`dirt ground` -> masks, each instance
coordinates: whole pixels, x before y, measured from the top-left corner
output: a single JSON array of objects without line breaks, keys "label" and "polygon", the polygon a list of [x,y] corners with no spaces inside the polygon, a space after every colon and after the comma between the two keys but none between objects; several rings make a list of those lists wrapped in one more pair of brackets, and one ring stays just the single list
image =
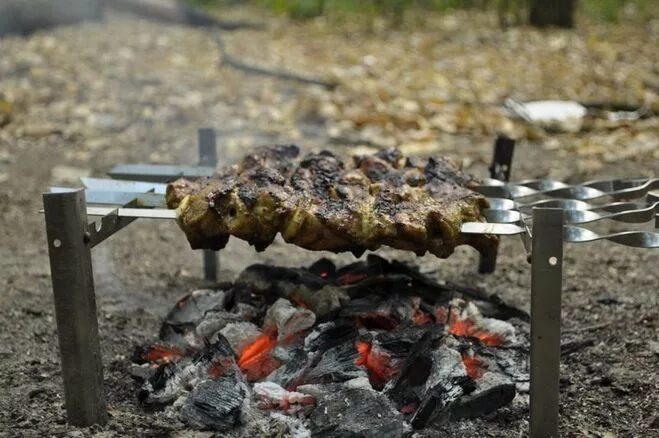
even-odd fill
[{"label": "dirt ground", "polygon": [[[347,25],[337,30],[327,23],[297,24],[276,21],[270,30],[225,34],[231,49],[241,56],[267,64],[338,78],[342,84],[334,91],[252,76],[227,68],[218,68],[214,41],[207,32],[156,24],[122,16],[111,16],[106,23],[59,29],[27,37],[0,40],[0,99],[11,103],[11,121],[0,130],[0,313],[0,436],[205,436],[157,413],[147,412],[137,403],[135,383],[126,374],[133,346],[154,338],[165,312],[183,293],[201,285],[201,255],[191,250],[175,223],[138,221],[93,250],[98,311],[110,421],[106,426],[81,429],[66,426],[56,332],[40,194],[51,185],[72,185],[87,170],[100,177],[115,164],[145,162],[193,164],[196,160],[196,128],[209,125],[218,129],[222,160],[232,161],[251,145],[291,141],[306,149],[326,147],[343,154],[399,144],[408,153],[451,155],[477,175],[485,175],[495,131],[515,132],[521,139],[515,158],[513,179],[549,177],[573,182],[615,176],[657,175],[659,170],[659,132],[656,118],[612,126],[594,126],[577,133],[547,133],[520,127],[490,106],[508,94],[520,99],[556,98],[601,99],[657,105],[659,23],[629,24],[613,29],[591,24],[573,33],[540,32],[528,29],[496,30],[487,18],[458,15],[440,18],[440,27],[361,32]],[[564,308],[564,342],[589,339],[593,342],[562,359],[561,398],[561,436],[612,437],[644,437],[659,434],[659,358],[659,252],[599,243],[568,246],[565,259]],[[526,309],[529,305],[530,270],[519,239],[504,239],[495,274],[477,275],[477,255],[462,247],[447,261],[428,256],[415,260],[408,254],[385,250],[384,255],[418,263],[424,271],[449,281],[483,287]],[[245,266],[256,261],[298,266],[328,254],[313,254],[278,242],[259,255],[241,241],[233,240],[221,254],[221,278],[230,280]],[[524,437],[528,428],[528,412],[514,404],[486,418],[452,424],[444,430],[446,436]],[[468,35],[455,35],[459,28],[478,29]],[[473,104],[475,98],[487,103],[483,109]],[[352,255],[331,256],[348,262]]]}]

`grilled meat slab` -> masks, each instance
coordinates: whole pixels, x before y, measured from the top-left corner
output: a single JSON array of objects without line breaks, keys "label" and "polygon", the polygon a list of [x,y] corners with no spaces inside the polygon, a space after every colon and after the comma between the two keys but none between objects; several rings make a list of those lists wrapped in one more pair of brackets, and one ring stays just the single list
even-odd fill
[{"label": "grilled meat slab", "polygon": [[325,151],[301,156],[298,147],[290,145],[259,148],[244,158],[239,164],[221,169],[216,177],[195,181],[180,179],[168,185],[166,197],[168,207],[177,209],[178,223],[185,233],[192,247],[218,250],[224,247],[231,235],[246,240],[260,251],[270,245],[278,233],[288,242],[310,250],[351,251],[357,255],[384,245],[414,252],[419,255],[429,252],[439,257],[448,257],[457,245],[468,244],[485,254],[496,250],[498,240],[495,236],[461,235],[460,230],[462,222],[485,220],[480,211],[488,205],[486,199],[468,188],[476,182],[445,158],[406,158],[396,149],[382,151],[370,156],[356,156],[349,162],[344,162],[332,153]]}]

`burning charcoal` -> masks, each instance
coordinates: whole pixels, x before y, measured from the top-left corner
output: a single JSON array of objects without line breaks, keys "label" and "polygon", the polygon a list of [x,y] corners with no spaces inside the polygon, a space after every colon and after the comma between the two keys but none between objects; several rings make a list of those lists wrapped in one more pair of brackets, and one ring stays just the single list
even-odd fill
[{"label": "burning charcoal", "polygon": [[393,302],[389,300],[384,300],[380,297],[375,295],[354,299],[342,308],[339,314],[341,318],[351,319],[357,322],[361,326],[371,329],[377,329],[390,330],[398,326],[400,321],[394,313]]},{"label": "burning charcoal", "polygon": [[313,312],[307,309],[294,307],[289,300],[280,298],[269,308],[266,314],[263,325],[266,330],[269,328],[276,328],[279,340],[284,340],[295,334],[308,329],[314,325],[316,318]]},{"label": "burning charcoal", "polygon": [[255,397],[257,406],[261,409],[268,410],[279,410],[291,415],[304,412],[310,412],[313,408],[315,404],[315,400],[312,396],[298,392],[292,391],[288,391],[275,383],[271,382],[259,382],[254,385],[253,390]]},{"label": "burning charcoal", "polygon": [[239,380],[233,376],[228,376],[221,379],[207,380],[197,384],[187,399],[181,411],[181,418],[183,422],[192,427],[199,429],[209,429],[221,431],[228,431],[238,425],[243,403],[247,390]]},{"label": "burning charcoal", "polygon": [[350,388],[325,393],[323,397],[317,400],[317,405],[310,417],[310,426],[314,437],[339,437],[364,438],[368,437],[397,438],[402,437],[405,431],[403,417],[393,406],[386,396],[373,390]]},{"label": "burning charcoal", "polygon": [[305,338],[304,345],[305,350],[313,352],[318,351],[324,351],[335,346],[348,342],[353,343],[357,336],[357,330],[354,324],[345,320],[339,320],[317,325],[311,333]]},{"label": "burning charcoal", "polygon": [[214,311],[209,311],[198,324],[195,330],[197,336],[201,339],[210,339],[219,331],[229,324],[243,321],[243,319],[240,315],[229,312],[225,310],[218,310]]},{"label": "burning charcoal", "polygon": [[218,290],[203,289],[194,291],[180,299],[167,315],[161,326],[159,337],[162,340],[170,344],[186,347],[191,346],[200,346],[200,340],[195,332],[195,328],[208,312],[215,310],[224,310],[225,299],[226,295],[224,291]]},{"label": "burning charcoal", "polygon": [[294,390],[302,383],[306,374],[314,363],[315,354],[307,352],[303,348],[299,347],[288,351],[287,359],[284,364],[275,370],[274,373],[268,376],[268,380],[281,386],[289,390]]},{"label": "burning charcoal", "polygon": [[156,343],[148,346],[137,346],[133,352],[132,361],[138,364],[148,363],[151,364],[160,364],[180,360],[182,357],[189,356],[191,350],[186,350],[177,346],[173,346]]},{"label": "burning charcoal", "polygon": [[275,335],[270,333],[263,333],[250,344],[244,348],[238,360],[238,365],[244,374],[246,379],[251,382],[263,379],[279,367],[282,364],[272,356],[273,349],[277,346],[277,340]]},{"label": "burning charcoal", "polygon": [[345,343],[329,349],[324,352],[316,365],[307,374],[305,378],[305,383],[321,383],[342,382],[356,378],[367,376],[365,368],[358,364],[359,360],[359,354],[353,343]]},{"label": "burning charcoal", "polygon": [[134,363],[129,366],[128,372],[131,376],[138,381],[142,382],[151,379],[157,370],[157,368],[155,368],[151,365],[147,363],[140,365]]},{"label": "burning charcoal", "polygon": [[425,385],[425,391],[418,407],[411,418],[411,423],[415,429],[423,428],[431,424],[441,424],[448,421],[453,404],[466,392],[473,390],[473,383],[468,376],[460,353],[456,350],[442,345],[432,353],[432,367]]},{"label": "burning charcoal", "polygon": [[231,346],[232,349],[240,355],[248,345],[252,344],[262,333],[260,329],[255,325],[249,322],[239,322],[228,324],[219,331],[227,340]]},{"label": "burning charcoal", "polygon": [[221,335],[216,343],[205,345],[192,359],[186,358],[177,363],[171,362],[160,365],[153,377],[143,384],[139,396],[140,400],[148,404],[156,404],[172,402],[196,383],[211,377],[218,377],[238,374],[233,352],[228,342]]},{"label": "burning charcoal", "polygon": [[341,307],[341,306],[349,301],[349,297],[345,290],[333,285],[327,285],[317,290],[313,290],[303,285],[291,289],[284,297],[300,305],[309,309],[320,318],[327,318],[335,314]]},{"label": "burning charcoal", "polygon": [[374,390],[370,383],[369,379],[366,377],[359,377],[340,383],[311,384],[300,385],[297,389],[298,392],[310,395],[316,399],[323,398],[325,394],[340,391],[344,389],[361,389],[373,391]]},{"label": "burning charcoal", "polygon": [[452,416],[455,418],[471,418],[491,413],[499,408],[508,404],[512,401],[516,393],[515,385],[509,377],[497,371],[486,371],[476,382],[476,389],[471,393],[461,398],[452,408]]},{"label": "burning charcoal", "polygon": [[225,292],[220,290],[203,289],[194,291],[180,299],[170,311],[166,317],[165,322],[173,325],[189,323],[198,323],[208,311],[215,310],[223,310],[225,301]]},{"label": "burning charcoal", "polygon": [[357,345],[360,355],[359,363],[364,365],[368,369],[372,384],[379,388],[383,386],[398,374],[404,362],[422,339],[427,338],[428,347],[444,336],[441,328],[436,326],[408,326],[385,332],[378,333],[371,340],[361,339]]},{"label": "burning charcoal", "polygon": [[512,379],[516,384],[516,388],[517,392],[529,392],[530,379],[528,363],[529,350],[525,348],[496,348],[485,351],[481,351],[481,354],[494,356],[493,360],[495,361],[501,371]]},{"label": "burning charcoal", "polygon": [[352,285],[357,284],[365,280],[375,278],[382,278],[384,271],[382,263],[387,261],[380,257],[370,254],[367,258],[366,262],[362,261],[356,262],[343,267],[337,270],[334,279],[335,283],[339,285]]},{"label": "burning charcoal", "polygon": [[313,290],[317,290],[326,285],[328,281],[321,277],[305,269],[298,269],[258,264],[254,264],[245,269],[239,276],[236,283],[246,284],[251,289],[253,293],[262,294],[271,294],[275,296],[282,296],[286,291],[285,289],[291,285],[304,285]]},{"label": "burning charcoal", "polygon": [[155,372],[142,386],[138,394],[138,399],[147,404],[160,404],[172,402],[183,392],[180,375],[181,369],[174,363],[164,363],[157,368]]},{"label": "burning charcoal", "polygon": [[433,367],[432,352],[432,338],[430,332],[426,332],[413,347],[404,362],[400,367],[400,371],[395,378],[388,386],[387,393],[390,398],[395,402],[400,410],[404,410],[409,406],[416,406],[423,397],[426,387],[426,383]]},{"label": "burning charcoal", "polygon": [[476,305],[471,302],[467,302],[461,299],[454,299],[449,303],[448,312],[445,307],[436,309],[436,317],[438,322],[446,324],[450,333],[456,336],[460,336],[477,338],[484,344],[490,346],[495,346],[510,345],[516,343],[515,332],[515,328],[508,322],[491,318],[487,318],[483,317]]},{"label": "burning charcoal", "polygon": [[314,274],[324,279],[330,279],[334,278],[337,269],[335,264],[330,260],[325,258],[321,258],[306,269],[311,273]]}]

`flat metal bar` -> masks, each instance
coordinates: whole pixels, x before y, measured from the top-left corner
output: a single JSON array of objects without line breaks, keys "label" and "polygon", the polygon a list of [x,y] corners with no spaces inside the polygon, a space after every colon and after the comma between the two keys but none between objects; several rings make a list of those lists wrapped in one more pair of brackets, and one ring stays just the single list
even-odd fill
[{"label": "flat metal bar", "polygon": [[151,192],[164,195],[166,191],[167,184],[151,182],[124,180],[119,180],[107,178],[100,178],[82,177],[81,181],[85,188],[97,191],[124,192],[145,193]]},{"label": "flat metal bar", "polygon": [[522,226],[510,223],[498,223],[476,222],[464,222],[461,227],[461,233],[466,234],[512,235],[518,235],[526,232],[526,229]]},{"label": "flat metal bar", "polygon": [[205,166],[190,166],[168,165],[142,164],[122,164],[114,167],[108,174],[111,178],[122,180],[136,180],[140,181],[164,183],[172,181],[182,177],[193,179],[212,176],[215,171],[215,167]]},{"label": "flat metal bar", "polygon": [[531,262],[531,326],[530,437],[535,438],[558,438],[560,347],[563,246],[563,213],[562,209],[536,208],[533,212],[533,232]]},{"label": "flat metal bar", "polygon": [[[135,204],[135,206],[153,208],[166,208],[165,198],[163,194],[149,193],[117,192],[105,191],[99,191],[87,189],[85,193],[87,204],[119,205],[122,206],[131,203]],[[51,187],[49,192],[60,193],[70,191],[75,189],[60,187]]]},{"label": "flat metal bar", "polygon": [[[216,167],[218,162],[217,155],[216,134],[214,129],[210,128],[200,128],[198,132],[199,165],[202,166]],[[203,265],[204,277],[206,281],[216,282],[218,277],[219,261],[217,252],[210,250],[203,250]]]},{"label": "flat metal bar", "polygon": [[90,246],[85,236],[87,225],[84,191],[80,190],[75,192],[43,194],[43,198],[50,264],[64,385],[65,406],[69,423],[78,426],[107,423],[106,405],[103,388],[102,362],[100,348]]}]

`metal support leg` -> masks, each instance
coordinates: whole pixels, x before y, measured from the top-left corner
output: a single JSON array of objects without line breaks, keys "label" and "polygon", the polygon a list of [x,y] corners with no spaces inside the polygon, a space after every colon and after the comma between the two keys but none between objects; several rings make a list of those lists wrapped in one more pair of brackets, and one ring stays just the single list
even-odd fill
[{"label": "metal support leg", "polygon": [[78,426],[88,426],[94,424],[104,424],[107,420],[106,405],[103,388],[102,362],[100,349],[90,246],[87,230],[88,226],[84,190],[65,193],[45,193],[43,197],[50,263],[64,386],[65,404],[69,423]]},{"label": "metal support leg", "polygon": [[[216,134],[212,128],[201,128],[198,131],[199,166],[208,166],[215,167],[217,163]],[[210,250],[203,250],[203,260],[204,278],[209,281],[217,282],[219,262],[217,252]]]},{"label": "metal support leg", "polygon": [[[509,138],[501,135],[496,138],[492,163],[489,169],[491,178],[507,182],[509,181],[515,144],[515,140]],[[479,266],[479,273],[493,273],[496,267],[497,252],[485,256],[481,255]]]},{"label": "metal support leg", "polygon": [[533,212],[532,248],[531,261],[532,265],[531,278],[531,334],[530,437],[535,438],[558,438],[560,346],[563,245],[563,209],[535,208]]}]

